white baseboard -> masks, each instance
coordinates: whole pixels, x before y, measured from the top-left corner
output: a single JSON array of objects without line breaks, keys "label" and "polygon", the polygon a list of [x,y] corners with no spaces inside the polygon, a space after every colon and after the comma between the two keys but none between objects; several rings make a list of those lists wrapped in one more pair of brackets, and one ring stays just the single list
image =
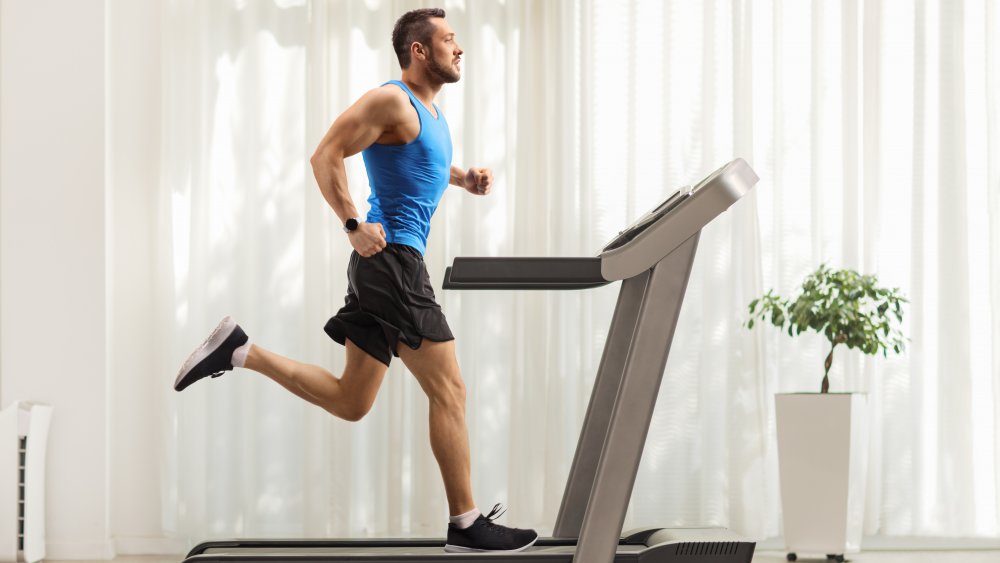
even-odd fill
[{"label": "white baseboard", "polygon": [[109,560],[114,559],[116,555],[114,545],[112,541],[108,540],[103,542],[60,542],[46,541],[46,560]]},{"label": "white baseboard", "polygon": [[177,539],[158,537],[117,537],[106,542],[46,542],[46,560],[111,560],[120,555],[172,555],[181,558],[188,553],[191,547],[188,542]]},{"label": "white baseboard", "polygon": [[1000,538],[953,538],[931,537],[908,537],[874,536],[864,538],[862,545],[862,550],[875,551],[927,551],[950,550],[1000,550]]},{"label": "white baseboard", "polygon": [[177,555],[182,557],[188,553],[191,547],[190,542],[174,538],[152,537],[116,537],[114,541],[118,555]]}]

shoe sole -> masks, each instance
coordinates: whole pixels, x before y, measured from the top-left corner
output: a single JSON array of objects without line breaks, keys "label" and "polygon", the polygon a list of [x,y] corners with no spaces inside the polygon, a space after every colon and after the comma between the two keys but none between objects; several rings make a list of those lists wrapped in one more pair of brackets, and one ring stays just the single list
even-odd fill
[{"label": "shoe sole", "polygon": [[222,320],[203,343],[191,353],[182,366],[175,380],[174,387],[175,391],[181,391],[195,381],[185,382],[184,377],[189,374],[193,368],[199,364],[227,340],[238,325],[230,316],[226,316]]},{"label": "shoe sole", "polygon": [[511,553],[525,550],[535,544],[538,538],[538,535],[531,542],[519,548],[508,550],[495,550],[471,548],[470,547],[454,546],[447,543],[444,547],[444,551],[450,553]]}]

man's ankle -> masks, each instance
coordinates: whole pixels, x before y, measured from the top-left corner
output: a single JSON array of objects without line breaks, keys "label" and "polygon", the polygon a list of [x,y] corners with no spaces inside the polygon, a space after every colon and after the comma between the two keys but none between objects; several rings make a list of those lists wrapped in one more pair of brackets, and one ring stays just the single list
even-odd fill
[{"label": "man's ankle", "polygon": [[460,529],[465,529],[472,525],[481,514],[477,507],[472,509],[473,510],[454,516],[450,516],[449,522]]}]

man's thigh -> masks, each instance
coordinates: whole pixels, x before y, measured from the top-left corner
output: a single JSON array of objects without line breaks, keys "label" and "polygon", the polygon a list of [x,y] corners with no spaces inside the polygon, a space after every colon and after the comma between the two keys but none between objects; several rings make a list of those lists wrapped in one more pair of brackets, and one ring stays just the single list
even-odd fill
[{"label": "man's thigh", "polygon": [[345,339],[346,351],[346,363],[343,374],[340,380],[340,386],[351,397],[359,400],[364,399],[368,404],[372,403],[379,390],[388,367],[356,345],[351,340]]}]

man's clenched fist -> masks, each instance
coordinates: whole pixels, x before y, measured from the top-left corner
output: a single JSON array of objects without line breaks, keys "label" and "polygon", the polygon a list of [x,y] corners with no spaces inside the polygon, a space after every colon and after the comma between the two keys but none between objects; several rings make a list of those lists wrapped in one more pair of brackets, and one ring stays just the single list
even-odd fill
[{"label": "man's clenched fist", "polygon": [[349,233],[348,238],[354,249],[363,257],[370,257],[386,248],[385,234],[381,224],[377,223],[360,223],[357,229]]},{"label": "man's clenched fist", "polygon": [[493,175],[491,170],[487,168],[474,168],[469,168],[464,179],[464,188],[471,193],[478,195],[486,195],[490,193],[493,181]]}]

